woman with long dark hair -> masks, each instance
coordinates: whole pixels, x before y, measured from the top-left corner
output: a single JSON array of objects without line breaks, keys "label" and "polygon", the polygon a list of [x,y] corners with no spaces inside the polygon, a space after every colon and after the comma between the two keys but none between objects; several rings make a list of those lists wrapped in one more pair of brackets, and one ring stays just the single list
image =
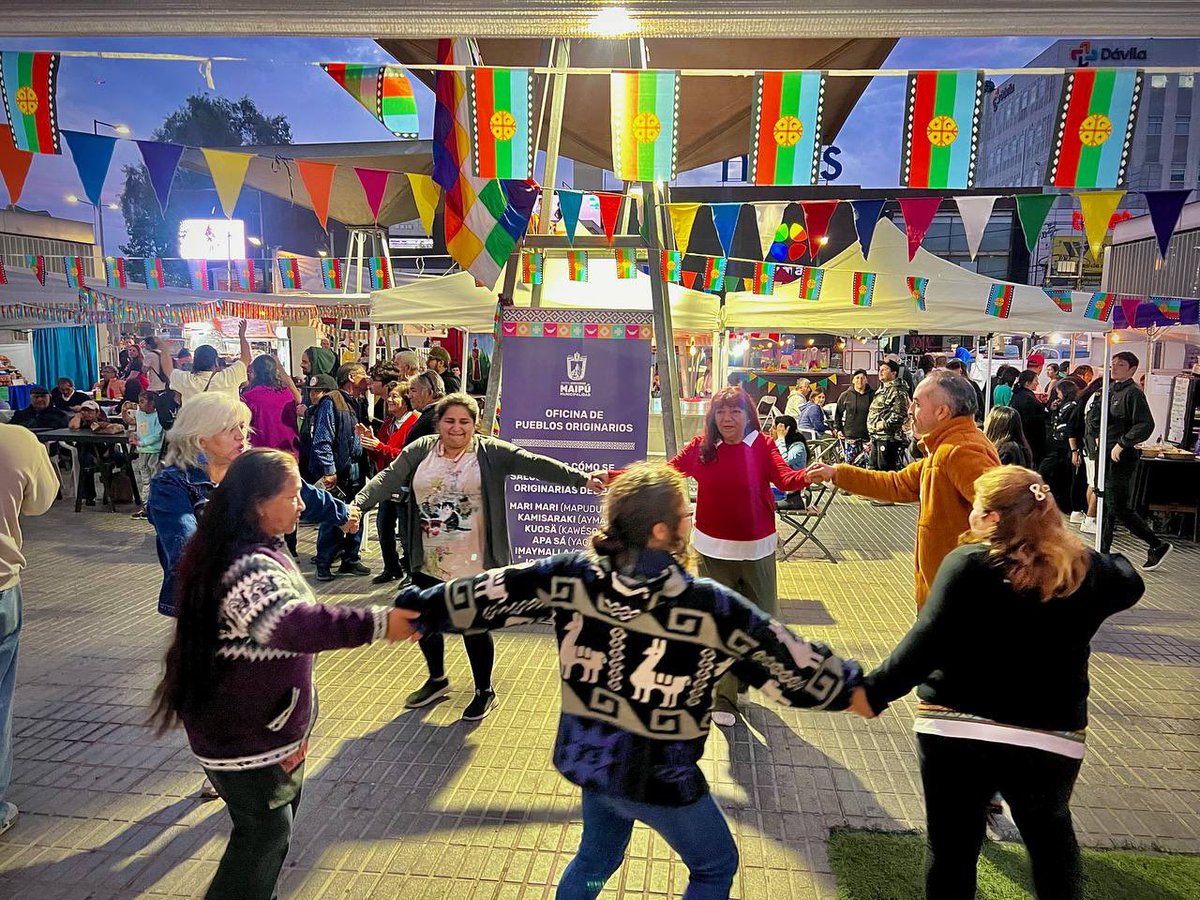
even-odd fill
[{"label": "woman with long dark hair", "polygon": [[[1067,530],[1049,488],[1036,473],[1013,465],[990,469],[977,479],[969,530],[942,563],[918,619],[888,658],[865,679],[868,700],[876,714],[917,686],[919,702],[914,725],[927,815],[926,897],[934,900],[975,896],[976,864],[985,832],[988,803],[998,790],[1009,805],[1029,854],[1037,896],[1043,900],[1076,900],[1082,896],[1079,849],[1073,830],[1069,802],[1085,752],[1090,641],[1107,617],[1133,606],[1144,593],[1144,582],[1124,557],[1092,552]],[[994,651],[998,646],[1020,655],[1021,664],[996,667]]]},{"label": "woman with long dark hair", "polygon": [[1008,364],[999,367],[992,380],[992,406],[1006,406],[1010,403],[1013,392],[1013,387],[1021,371]]},{"label": "woman with long dark hair", "polygon": [[[461,392],[445,396],[434,405],[435,434],[414,440],[358,493],[353,504],[364,512],[401,493],[409,497],[401,512],[405,517],[402,528],[413,584],[426,587],[513,562],[506,517],[505,482],[514,475],[600,492],[607,479],[599,473],[587,473],[478,432],[479,407],[475,399]],[[489,633],[464,634],[464,642],[475,685],[474,696],[462,714],[463,720],[474,721],[484,718],[497,702],[492,677],[496,651]],[[444,637],[432,633],[419,642],[430,674],[425,683],[405,699],[407,708],[421,708],[448,696],[451,685],[446,673]]]},{"label": "woman with long dark hair", "polygon": [[1017,465],[1029,468],[1033,466],[1033,454],[1026,437],[1021,417],[1017,411],[1010,406],[994,406],[984,422],[984,434],[996,449],[1001,465]]},{"label": "woman with long dark hair", "polygon": [[282,548],[281,536],[295,529],[304,508],[301,479],[294,457],[278,450],[253,449],[238,456],[212,494],[178,565],[175,636],[166,656],[166,671],[155,693],[153,717],[161,732],[182,722],[191,747],[229,811],[234,829],[206,897],[212,900],[267,900],[275,896],[276,883],[287,851],[302,791],[304,760],[317,709],[312,666],[318,651],[362,646],[383,638],[395,640],[408,634],[409,613],[384,607],[367,609],[316,603],[306,581]]},{"label": "woman with long dark hair", "polygon": [[[783,459],[775,443],[764,436],[750,396],[741,388],[725,388],[712,397],[703,434],[695,438],[669,462],[677,471],[697,481],[697,501],[692,543],[699,557],[700,573],[743,595],[771,615],[778,615],[776,560],[777,535],[772,484],[786,494],[804,489],[808,484],[803,470],[793,471]],[[746,689],[737,676],[728,673],[719,681],[713,721],[725,727],[735,724],[738,694]]]},{"label": "woman with long dark hair", "polygon": [[1047,406],[1048,419],[1046,453],[1038,467],[1039,474],[1050,485],[1057,503],[1062,512],[1069,515],[1072,511],[1072,490],[1075,472],[1069,443],[1079,389],[1077,382],[1070,378],[1060,378],[1053,381]]}]

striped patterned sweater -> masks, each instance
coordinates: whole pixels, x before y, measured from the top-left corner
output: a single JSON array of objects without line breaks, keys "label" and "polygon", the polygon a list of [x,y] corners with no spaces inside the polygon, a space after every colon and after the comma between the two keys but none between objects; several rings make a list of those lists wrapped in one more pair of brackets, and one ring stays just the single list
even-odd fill
[{"label": "striped patterned sweater", "polygon": [[211,694],[203,709],[182,715],[192,750],[205,768],[224,770],[252,769],[276,764],[302,750],[315,719],[317,704],[312,672],[316,652],[364,645],[385,637],[389,610],[383,606],[365,609],[316,603],[307,582],[286,553],[272,544],[246,548],[233,562],[223,578],[214,679]]}]

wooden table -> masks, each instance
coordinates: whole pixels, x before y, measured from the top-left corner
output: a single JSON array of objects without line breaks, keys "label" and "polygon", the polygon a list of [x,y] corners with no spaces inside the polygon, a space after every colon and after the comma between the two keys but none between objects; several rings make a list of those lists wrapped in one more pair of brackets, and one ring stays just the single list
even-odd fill
[{"label": "wooden table", "polygon": [[[88,430],[61,428],[63,429],[35,430],[34,433],[42,443],[69,443],[75,445],[91,444],[125,449],[124,461],[120,468],[130,479],[135,504],[140,507],[142,503],[132,465],[132,456],[130,438],[126,431],[114,434],[99,433]],[[112,455],[98,459],[106,497],[110,509],[115,513],[116,507],[112,486],[114,470]],[[76,476],[77,482],[75,508],[77,513],[81,510],[82,498],[78,486],[79,478],[82,474],[82,466],[79,464]]]}]

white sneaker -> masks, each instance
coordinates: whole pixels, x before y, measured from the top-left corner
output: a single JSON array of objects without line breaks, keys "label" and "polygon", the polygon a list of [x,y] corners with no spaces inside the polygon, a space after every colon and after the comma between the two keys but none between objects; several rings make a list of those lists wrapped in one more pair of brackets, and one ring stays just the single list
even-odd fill
[{"label": "white sneaker", "polygon": [[1082,511],[1075,511],[1070,514],[1070,522],[1077,525],[1082,524],[1086,518],[1086,514]]},{"label": "white sneaker", "polygon": [[721,727],[733,727],[736,723],[736,717],[733,713],[726,711],[715,711],[712,715],[712,719],[713,723]]},{"label": "white sneaker", "polygon": [[5,801],[0,801],[0,836],[11,829],[18,819],[19,813],[18,807],[13,803]]},{"label": "white sneaker", "polygon": [[1096,519],[1087,517],[1080,526],[1080,531],[1084,534],[1096,534],[1097,530]]}]

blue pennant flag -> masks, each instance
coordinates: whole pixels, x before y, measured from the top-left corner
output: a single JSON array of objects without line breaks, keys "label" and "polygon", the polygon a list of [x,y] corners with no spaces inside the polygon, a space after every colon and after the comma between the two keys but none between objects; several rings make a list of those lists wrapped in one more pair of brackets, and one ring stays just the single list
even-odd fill
[{"label": "blue pennant flag", "polygon": [[116,139],[112,137],[72,131],[62,131],[72,154],[85,195],[93,205],[99,205],[104,184],[109,168],[115,145]]},{"label": "blue pennant flag", "polygon": [[732,241],[741,210],[741,203],[732,202],[711,204],[714,227],[725,257],[730,255]]},{"label": "blue pennant flag", "polygon": [[850,201],[853,210],[855,228],[861,246],[864,259],[868,257],[874,231],[886,201],[885,199],[872,199]]}]

